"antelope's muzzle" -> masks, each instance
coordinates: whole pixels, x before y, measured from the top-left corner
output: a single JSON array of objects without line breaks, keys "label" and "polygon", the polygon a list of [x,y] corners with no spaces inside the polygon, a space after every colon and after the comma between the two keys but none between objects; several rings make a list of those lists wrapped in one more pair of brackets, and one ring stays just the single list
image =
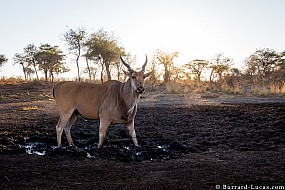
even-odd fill
[{"label": "antelope's muzzle", "polygon": [[143,86],[141,86],[137,88],[136,92],[140,94],[142,94],[144,91],[145,90]]}]

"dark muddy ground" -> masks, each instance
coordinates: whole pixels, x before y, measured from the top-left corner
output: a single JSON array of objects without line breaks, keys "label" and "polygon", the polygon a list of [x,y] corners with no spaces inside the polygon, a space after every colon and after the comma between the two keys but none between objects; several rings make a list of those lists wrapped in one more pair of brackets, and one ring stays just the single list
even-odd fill
[{"label": "dark muddy ground", "polygon": [[[98,121],[86,121],[79,118],[72,130],[72,135],[77,148],[56,149],[55,126],[58,119],[55,104],[50,95],[52,85],[25,84],[0,86],[0,189],[220,189],[247,185],[255,189],[263,187],[285,187],[285,103],[284,98],[235,98],[199,98],[192,96],[172,95],[151,93],[144,95],[139,106],[136,122],[136,131],[141,147],[135,148],[127,134],[127,130],[122,125],[110,126],[104,145],[102,149],[95,148],[98,140]],[[63,138],[64,145],[67,146],[66,138]]]}]

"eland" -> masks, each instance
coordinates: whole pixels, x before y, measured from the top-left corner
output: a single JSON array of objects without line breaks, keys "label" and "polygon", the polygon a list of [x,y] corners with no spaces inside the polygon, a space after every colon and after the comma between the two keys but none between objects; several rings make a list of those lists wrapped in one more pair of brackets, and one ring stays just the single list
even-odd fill
[{"label": "eland", "polygon": [[111,80],[101,84],[97,84],[82,82],[67,81],[58,83],[53,89],[53,95],[57,105],[60,117],[56,126],[57,140],[57,147],[61,148],[61,138],[64,129],[69,145],[74,146],[70,131],[78,116],[80,116],[85,119],[100,120],[99,133],[99,139],[98,148],[102,146],[108,128],[110,124],[126,124],[127,128],[135,146],[138,146],[138,143],[134,126],[134,121],[137,110],[137,104],[141,94],[144,92],[144,87],[145,79],[149,76],[151,72],[145,74],[145,69],[147,62],[147,55],[146,60],[142,67],[141,71],[135,71],[123,60],[122,56],[119,57],[128,70],[123,72],[128,76],[128,80],[124,83],[115,80]]}]

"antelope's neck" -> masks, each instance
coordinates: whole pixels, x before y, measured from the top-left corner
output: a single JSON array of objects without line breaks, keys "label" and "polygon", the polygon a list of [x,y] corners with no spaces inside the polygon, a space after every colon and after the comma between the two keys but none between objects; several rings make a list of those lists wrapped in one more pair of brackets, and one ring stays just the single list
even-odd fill
[{"label": "antelope's neck", "polygon": [[121,87],[121,93],[120,91],[121,97],[129,113],[130,112],[134,109],[134,108],[138,101],[140,97],[140,93],[139,95],[132,87],[130,79],[128,79],[127,82],[123,83]]}]

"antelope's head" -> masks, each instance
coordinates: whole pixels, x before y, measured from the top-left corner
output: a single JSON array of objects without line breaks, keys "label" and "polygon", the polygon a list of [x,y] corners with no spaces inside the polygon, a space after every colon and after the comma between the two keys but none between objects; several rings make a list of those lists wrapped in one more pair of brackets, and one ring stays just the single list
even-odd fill
[{"label": "antelope's head", "polygon": [[144,88],[145,79],[151,74],[151,72],[147,73],[145,73],[145,68],[147,64],[147,57],[146,55],[146,60],[142,67],[141,71],[134,71],[123,59],[121,55],[120,58],[123,64],[127,67],[128,71],[124,71],[124,73],[130,78],[132,89],[133,87],[134,91],[140,94],[142,94],[143,93],[145,89]]}]

